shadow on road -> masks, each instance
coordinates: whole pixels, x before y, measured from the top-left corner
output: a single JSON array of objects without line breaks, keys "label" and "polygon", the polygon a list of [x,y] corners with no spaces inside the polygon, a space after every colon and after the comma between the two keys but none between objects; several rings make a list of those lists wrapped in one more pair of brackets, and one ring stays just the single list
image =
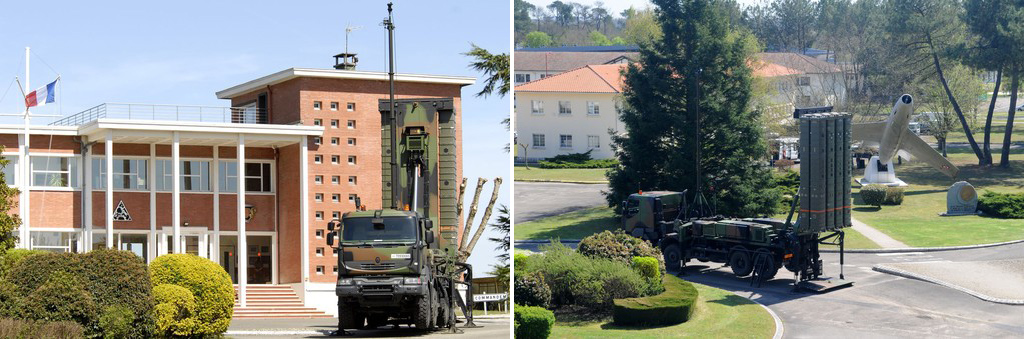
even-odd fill
[{"label": "shadow on road", "polygon": [[[682,279],[726,290],[745,296],[750,299],[769,306],[775,304],[799,299],[815,295],[818,293],[807,291],[793,291],[794,279],[776,278],[762,283],[760,287],[751,285],[751,277],[740,278],[721,267],[711,267],[707,265],[687,265],[683,270],[682,275],[677,275]],[[708,301],[730,306],[735,306],[742,302],[738,296],[731,296],[724,299]],[[789,273],[783,269],[779,274]]]}]

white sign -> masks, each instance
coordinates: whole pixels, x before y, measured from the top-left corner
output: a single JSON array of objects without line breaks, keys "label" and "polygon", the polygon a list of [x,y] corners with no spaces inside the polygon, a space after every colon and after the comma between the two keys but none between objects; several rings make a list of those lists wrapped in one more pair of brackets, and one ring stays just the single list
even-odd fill
[{"label": "white sign", "polygon": [[114,221],[133,221],[125,206],[122,199],[118,204],[114,212],[112,217]]},{"label": "white sign", "polygon": [[474,294],[474,302],[481,302],[500,301],[505,301],[508,297],[507,293],[501,293],[499,294]]},{"label": "white sign", "polygon": [[405,253],[394,253],[396,254],[391,254],[391,259],[411,259],[411,254]]}]

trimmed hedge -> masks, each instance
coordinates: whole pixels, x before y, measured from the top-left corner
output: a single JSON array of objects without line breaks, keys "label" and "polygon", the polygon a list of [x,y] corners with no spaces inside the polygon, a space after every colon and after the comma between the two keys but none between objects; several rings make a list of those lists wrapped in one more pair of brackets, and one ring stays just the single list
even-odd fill
[{"label": "trimmed hedge", "polygon": [[686,322],[693,314],[698,293],[691,283],[670,275],[664,275],[663,280],[665,291],[659,295],[640,298],[614,299],[613,321],[616,325],[633,326],[667,326]]},{"label": "trimmed hedge", "polygon": [[85,337],[85,332],[81,325],[71,321],[43,322],[38,321],[4,318],[0,318],[0,338],[42,338],[65,339],[79,339]]},{"label": "trimmed hedge", "polygon": [[539,307],[514,305],[514,334],[515,338],[524,339],[545,339],[549,336],[555,320],[554,314],[549,310]]},{"label": "trimmed hedge", "polygon": [[190,290],[180,286],[168,284],[162,284],[153,288],[153,293],[155,298],[158,303],[155,308],[157,332],[166,336],[185,336],[189,334],[195,320],[192,316],[196,311],[197,306],[195,298]]},{"label": "trimmed hedge", "polygon": [[885,194],[884,204],[889,205],[901,205],[904,199],[905,193],[905,189],[901,187],[887,187]]},{"label": "trimmed hedge", "polygon": [[1019,219],[1024,218],[1024,193],[1004,193],[986,192],[978,199],[978,209],[987,215],[1002,218],[1010,218]]},{"label": "trimmed hedge", "polygon": [[549,307],[551,302],[552,294],[551,290],[545,282],[543,275],[537,272],[523,272],[515,275],[514,290],[515,304],[528,306]]},{"label": "trimmed hedge", "polygon": [[663,255],[659,249],[653,246],[648,242],[625,233],[620,228],[613,232],[607,230],[600,233],[589,236],[582,239],[577,248],[578,252],[587,256],[595,258],[604,258],[623,263],[628,266],[632,264],[632,257],[651,257],[657,259],[660,272],[665,272],[665,267]]},{"label": "trimmed hedge", "polygon": [[860,191],[860,195],[865,204],[877,207],[881,207],[885,203],[886,193],[886,186],[877,184],[870,184],[862,187]]},{"label": "trimmed hedge", "polygon": [[632,257],[632,268],[646,278],[651,279],[659,279],[661,274],[658,267],[658,262],[656,258],[650,257]]},{"label": "trimmed hedge", "polygon": [[573,162],[563,162],[539,161],[536,167],[551,169],[589,169],[610,168],[619,164],[618,160],[614,159],[597,159],[595,160],[589,160],[577,163]]},{"label": "trimmed hedge", "polygon": [[194,295],[197,307],[196,311],[190,319],[195,319],[182,330],[190,336],[217,335],[226,331],[231,321],[234,301],[234,291],[230,277],[221,266],[207,259],[188,254],[168,254],[157,258],[150,264],[150,279],[153,285],[170,284],[176,285],[186,288]]}]

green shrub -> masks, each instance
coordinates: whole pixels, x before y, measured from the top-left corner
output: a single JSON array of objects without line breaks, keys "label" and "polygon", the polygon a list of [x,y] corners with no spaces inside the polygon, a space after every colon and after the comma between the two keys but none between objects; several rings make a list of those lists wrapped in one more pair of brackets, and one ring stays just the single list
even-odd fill
[{"label": "green shrub", "polygon": [[189,334],[194,336],[215,335],[225,332],[231,320],[234,301],[234,290],[229,276],[220,265],[209,260],[191,254],[168,254],[157,258],[150,264],[150,277],[153,285],[170,284],[181,286],[190,290],[195,298],[197,308],[193,316],[195,320]]},{"label": "green shrub", "polygon": [[530,306],[549,307],[552,295],[551,290],[545,282],[543,275],[537,272],[523,272],[515,275],[514,290],[515,300],[515,304]]},{"label": "green shrub", "polygon": [[132,331],[132,325],[136,318],[131,309],[125,306],[117,305],[105,307],[99,318],[98,323],[99,327],[103,334],[103,338],[137,338],[131,335]]},{"label": "green shrub", "polygon": [[665,291],[655,296],[636,298],[618,299],[614,300],[613,321],[616,325],[633,326],[665,326],[678,324],[689,320],[695,308],[695,304],[698,294],[692,284],[688,282],[671,275],[664,275],[663,280]]},{"label": "green shrub", "polygon": [[986,215],[1001,218],[1010,218],[1019,219],[1024,218],[1024,193],[1004,193],[986,192],[979,198],[978,205],[978,209]]},{"label": "green shrub", "polygon": [[659,270],[658,263],[657,259],[650,257],[632,257],[632,268],[638,272],[646,278],[651,279],[660,279],[661,273]]},{"label": "green shrub", "polygon": [[83,282],[70,273],[60,271],[52,273],[48,280],[24,298],[21,313],[21,318],[46,321],[73,321],[82,325],[89,332],[93,332],[98,317],[99,309],[93,298],[83,287]]},{"label": "green shrub", "polygon": [[576,248],[578,252],[587,256],[597,258],[607,258],[628,265],[632,265],[632,258],[638,256],[655,258],[658,262],[658,267],[661,272],[665,271],[664,259],[660,250],[652,245],[648,242],[625,233],[621,229],[613,231],[606,231],[583,238]]},{"label": "green shrub", "polygon": [[29,256],[37,254],[43,254],[48,252],[38,250],[16,249],[11,249],[0,255],[0,279],[6,276],[7,272],[9,272],[14,265]]},{"label": "green shrub", "polygon": [[28,256],[19,261],[13,266],[8,274],[7,280],[16,286],[19,295],[26,296],[34,291],[49,280],[51,275],[63,272],[78,276],[81,271],[81,259],[80,255],[72,253],[46,253]]},{"label": "green shrub", "polygon": [[539,161],[536,167],[552,169],[587,169],[610,168],[619,164],[618,159],[598,159],[596,160],[588,160],[580,163],[570,162],[561,162]]},{"label": "green shrub", "polygon": [[608,259],[587,257],[556,242],[544,248],[545,252],[531,257],[529,271],[542,274],[552,294],[552,305],[556,307],[571,305],[583,307],[599,312],[605,312],[610,309],[612,299],[652,295],[662,292],[660,282],[646,279],[626,264]]},{"label": "green shrub", "polygon": [[195,298],[190,290],[180,286],[168,284],[162,284],[153,288],[153,294],[157,302],[155,310],[157,333],[161,334],[168,337],[175,336],[186,336],[192,333],[196,319],[192,317],[195,313],[197,307]]},{"label": "green shrub", "polygon": [[887,188],[886,186],[877,184],[871,184],[863,186],[860,190],[860,195],[864,203],[871,206],[880,207],[885,203]]},{"label": "green shrub", "polygon": [[558,155],[554,157],[548,158],[547,157],[546,161],[558,163],[582,163],[587,161],[592,160],[591,154],[593,150],[588,150],[587,152],[579,153],[573,153]]},{"label": "green shrub", "polygon": [[885,193],[884,204],[889,205],[901,205],[904,199],[905,189],[901,187],[887,187]]},{"label": "green shrub", "polygon": [[152,294],[152,286],[149,280],[148,269],[143,259],[131,252],[119,250],[99,249],[81,255],[81,277],[87,282],[86,288],[101,307],[105,309],[112,306],[126,307],[131,318],[130,326],[126,337],[138,338],[151,336],[155,326],[153,310],[155,304]]},{"label": "green shrub", "polygon": [[[22,298],[18,293],[16,288],[13,284],[2,279],[0,279],[0,318],[17,317],[21,309]],[[1,334],[0,338],[5,338]]]},{"label": "green shrub", "polygon": [[0,318],[0,338],[43,338],[66,339],[79,339],[85,337],[84,329],[77,323],[68,321],[48,322],[43,322],[19,319]]},{"label": "green shrub", "polygon": [[516,273],[523,271],[527,269],[527,262],[529,258],[527,255],[520,253],[515,253],[513,258],[514,262],[514,268]]},{"label": "green shrub", "polygon": [[543,339],[548,338],[555,320],[554,314],[549,310],[539,307],[514,305],[514,337],[520,339]]}]

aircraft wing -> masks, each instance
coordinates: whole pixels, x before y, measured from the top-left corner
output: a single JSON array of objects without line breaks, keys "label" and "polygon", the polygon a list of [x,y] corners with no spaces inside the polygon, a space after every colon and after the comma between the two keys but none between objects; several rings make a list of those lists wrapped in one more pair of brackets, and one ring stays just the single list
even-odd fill
[{"label": "aircraft wing", "polygon": [[900,148],[908,152],[917,159],[922,160],[940,171],[950,177],[955,178],[959,172],[959,169],[914,133],[907,131],[904,135]]},{"label": "aircraft wing", "polygon": [[860,140],[876,144],[880,143],[884,132],[887,126],[887,122],[883,121],[881,122],[863,123],[853,124],[852,137],[855,140]]}]

